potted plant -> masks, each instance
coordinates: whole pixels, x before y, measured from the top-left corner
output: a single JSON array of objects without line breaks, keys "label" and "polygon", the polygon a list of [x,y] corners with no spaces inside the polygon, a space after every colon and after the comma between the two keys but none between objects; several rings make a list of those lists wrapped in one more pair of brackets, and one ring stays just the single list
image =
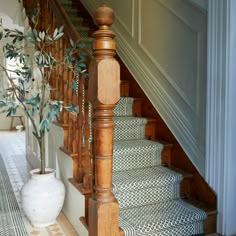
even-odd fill
[{"label": "potted plant", "polygon": [[[63,37],[63,26],[55,29],[37,30],[39,9],[37,8],[32,18],[32,22],[34,26],[31,32],[25,34],[18,30],[3,29],[0,33],[0,42],[3,38],[7,39],[7,43],[3,47],[5,58],[14,60],[17,66],[16,68],[10,69],[3,65],[0,65],[0,70],[3,71],[8,82],[8,87],[5,91],[0,91],[0,103],[1,113],[5,112],[7,116],[15,115],[17,110],[21,109],[32,124],[33,130],[33,134],[37,141],[39,147],[41,164],[40,169],[31,170],[31,179],[22,187],[22,204],[26,215],[34,226],[43,227],[53,224],[61,209],[63,204],[65,192],[64,186],[60,181],[55,178],[55,171],[46,167],[45,158],[45,146],[44,139],[46,132],[49,132],[51,123],[57,118],[64,105],[69,111],[76,111],[75,107],[69,104],[64,104],[59,100],[52,100],[50,97],[50,91],[57,89],[52,87],[50,83],[54,69],[61,66],[73,71],[73,81],[72,88],[76,89],[78,74],[86,72],[84,63],[86,54],[82,50],[84,45],[79,42],[74,42],[70,40],[70,48],[66,49],[63,59],[57,60],[51,51],[52,45]],[[31,53],[27,53],[27,48],[30,48]],[[39,87],[32,86],[37,83]],[[48,212],[49,207],[52,214]]]}]

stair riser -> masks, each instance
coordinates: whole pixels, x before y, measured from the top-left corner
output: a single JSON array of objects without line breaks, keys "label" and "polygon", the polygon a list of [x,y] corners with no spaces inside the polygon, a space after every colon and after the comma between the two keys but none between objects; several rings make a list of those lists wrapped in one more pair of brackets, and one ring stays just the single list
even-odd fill
[{"label": "stair riser", "polygon": [[148,204],[154,204],[163,201],[165,201],[178,198],[179,196],[180,183],[176,183],[172,185],[172,188],[170,185],[158,187],[159,188],[151,188],[139,189],[136,191],[131,191],[116,193],[115,196],[117,199],[119,203],[120,208],[135,207],[136,207]]},{"label": "stair riser", "polygon": [[206,218],[206,214],[202,211],[200,209],[196,208],[181,200],[176,200],[174,201],[164,201],[160,203],[144,205],[140,207],[132,208],[125,208],[120,210],[121,226],[124,231],[126,236],[131,236],[135,235],[144,236],[185,236],[192,236],[203,232],[203,226],[202,221]]},{"label": "stair riser", "polygon": [[123,97],[128,97],[129,95],[129,83],[127,81],[121,80],[120,89],[120,96]]},{"label": "stair riser", "polygon": [[117,116],[132,116],[133,114],[133,98],[127,98],[121,97],[118,103],[113,111],[114,111],[116,117]]},{"label": "stair riser", "polygon": [[114,139],[115,141],[124,140],[133,140],[144,139],[145,137],[145,125],[138,126],[129,126],[123,127],[125,126],[120,126],[116,125],[114,131]]},{"label": "stair riser", "polygon": [[162,145],[148,145],[147,143],[146,147],[144,144],[140,147],[129,146],[129,142],[127,146],[124,145],[120,145],[119,147],[115,145],[113,155],[113,171],[125,170],[137,168],[150,167],[156,165],[160,165],[161,163],[161,159]]},{"label": "stair riser", "polygon": [[197,223],[185,225],[173,228],[167,230],[163,230],[159,232],[153,232],[142,234],[144,233],[137,233],[136,236],[172,236],[192,236],[197,235],[203,233],[202,224],[201,222],[195,222]]},{"label": "stair riser", "polygon": [[[142,99],[125,97],[121,97],[120,100],[116,106],[114,110],[115,116],[133,116],[133,115],[137,117],[141,117],[141,113],[142,101],[143,103]],[[126,90],[125,83],[123,84],[121,84],[121,93],[125,94],[127,92]]]}]

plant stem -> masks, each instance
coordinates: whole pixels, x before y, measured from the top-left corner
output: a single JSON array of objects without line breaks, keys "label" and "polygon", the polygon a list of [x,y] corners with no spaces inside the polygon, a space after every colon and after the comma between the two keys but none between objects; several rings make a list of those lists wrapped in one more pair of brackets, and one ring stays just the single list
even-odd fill
[{"label": "plant stem", "polygon": [[45,174],[45,167],[46,169],[45,165],[46,167],[45,158],[45,146],[44,137],[45,136],[41,135],[41,138],[39,142],[40,151],[41,163],[40,174]]}]

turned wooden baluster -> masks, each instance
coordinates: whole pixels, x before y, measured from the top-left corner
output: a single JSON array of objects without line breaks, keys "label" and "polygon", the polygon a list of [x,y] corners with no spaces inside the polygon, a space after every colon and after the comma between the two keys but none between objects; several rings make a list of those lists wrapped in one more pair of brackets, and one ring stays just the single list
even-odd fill
[{"label": "turned wooden baluster", "polygon": [[87,225],[88,223],[88,213],[89,199],[93,190],[93,168],[92,147],[91,139],[92,133],[91,127],[92,117],[92,111],[91,103],[89,103],[88,96],[88,80],[84,79],[83,78],[84,84],[84,101],[83,108],[84,112],[83,117],[84,115],[83,130],[83,154],[82,158],[83,168],[83,193],[85,197],[85,221]]},{"label": "turned wooden baluster", "polygon": [[[59,95],[58,99],[61,101],[64,101],[64,83],[63,79],[64,65],[60,65],[58,68],[59,82]],[[59,43],[59,54],[58,61],[62,62],[64,55],[64,38],[60,38]],[[58,120],[62,126],[64,123],[63,117],[63,113],[62,111],[59,115],[59,119]]]},{"label": "turned wooden baluster", "polygon": [[112,171],[113,149],[113,143],[114,123],[112,119],[114,115],[113,109],[120,97],[120,71],[118,62],[114,58],[116,52],[115,50],[114,33],[108,29],[113,22],[114,16],[112,9],[102,5],[95,13],[95,22],[99,28],[94,34],[96,40],[93,46],[95,58],[90,62],[89,71],[89,98],[92,103],[94,115],[93,126],[93,150],[95,169],[94,177],[95,179],[94,194],[89,201],[89,236],[119,236],[119,206],[117,201],[112,192]]},{"label": "turned wooden baluster", "polygon": [[91,117],[91,113],[89,105],[88,94],[88,81],[84,79],[83,78],[84,84],[84,90],[83,94],[84,98],[84,102],[83,106],[84,112],[83,117],[84,115],[83,130],[83,135],[84,139],[83,146],[83,166],[84,172],[83,181],[83,185],[84,189],[88,190],[92,190],[93,186],[92,184],[93,180],[92,166],[91,157],[91,152],[92,150],[91,145],[89,141],[91,134],[90,123],[92,119]]},{"label": "turned wooden baluster", "polygon": [[[57,89],[51,91],[51,97],[53,100],[57,100],[57,92],[58,94],[57,88],[58,90],[57,83],[57,77],[56,70],[54,67],[51,72],[50,80],[50,84],[52,88]],[[50,7],[49,16],[49,22],[51,22],[49,29],[49,34],[52,34],[54,30],[56,27],[56,19],[54,15],[53,16],[53,11]],[[51,53],[55,58],[56,50],[57,50],[56,43],[53,43],[48,49],[47,53]]]},{"label": "turned wooden baluster", "polygon": [[[68,73],[69,73],[67,68],[65,64],[63,67],[62,77],[63,79],[63,104],[64,106],[68,105]],[[68,148],[68,130],[69,114],[68,110],[65,109],[67,108],[63,108],[62,112],[63,118],[63,122],[62,122],[64,127],[68,126],[67,127],[67,129],[64,129],[64,146],[67,150]],[[67,47],[67,42],[63,37],[63,49],[64,53]]]},{"label": "turned wooden baluster", "polygon": [[40,26],[39,25],[40,30],[45,30],[45,20],[47,19],[45,19],[47,8],[47,2],[44,7],[42,7],[43,5],[43,0],[40,0],[39,3],[40,11],[41,15],[40,13],[40,18],[39,22]]},{"label": "turned wooden baluster", "polygon": [[[59,67],[54,67],[53,70],[52,74],[55,82],[55,87],[56,89],[54,93],[54,99],[56,100],[60,100],[60,82],[59,82],[60,80]],[[52,43],[53,47],[52,54],[57,61],[59,60],[59,51],[60,43],[61,42],[57,41],[53,44]],[[54,20],[55,23],[54,24],[53,29],[54,31],[57,26],[55,21]]]},{"label": "turned wooden baluster", "polygon": [[[77,182],[81,182],[81,178],[79,178],[79,171],[80,165],[78,155],[78,128],[79,130],[78,123],[78,118],[77,114],[71,113],[71,118],[73,126],[72,141],[72,146],[73,164],[73,177],[76,181]],[[78,95],[77,97],[78,92],[78,88],[77,86],[77,91],[73,90],[72,103],[72,105],[76,107],[78,104]]]},{"label": "turned wooden baluster", "polygon": [[83,78],[81,74],[80,76],[78,90],[78,121],[77,119],[78,125],[78,130],[77,128],[78,134],[78,154],[78,158],[77,162],[78,166],[77,171],[77,181],[80,183],[82,183],[83,179],[83,175],[82,160],[82,152],[83,132],[83,114],[82,110],[83,104],[83,85],[84,87]]},{"label": "turned wooden baluster", "polygon": [[[68,149],[71,153],[72,151],[72,145],[73,139],[72,135],[73,123],[72,119],[69,116],[68,123]],[[68,104],[72,104],[73,89],[72,88],[72,72],[70,69],[68,72],[68,89],[67,87],[68,91]]]}]

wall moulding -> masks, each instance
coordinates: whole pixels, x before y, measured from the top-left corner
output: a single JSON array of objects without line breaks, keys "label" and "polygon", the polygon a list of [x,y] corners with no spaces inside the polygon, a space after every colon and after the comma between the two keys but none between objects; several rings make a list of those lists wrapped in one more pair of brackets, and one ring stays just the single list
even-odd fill
[{"label": "wall moulding", "polygon": [[[150,100],[179,142],[186,153],[203,176],[205,172],[205,109],[206,55],[206,32],[202,33],[206,28],[207,23],[206,18],[206,13],[186,0],[166,1],[159,0],[139,1],[130,0],[125,2],[131,6],[132,17],[122,17],[119,14],[119,9],[115,9],[117,21],[113,25],[112,30],[116,33],[117,51],[119,55],[144,91],[148,96]],[[152,29],[158,25],[144,21],[151,17],[150,10],[152,10],[158,5],[158,13],[161,13],[164,18],[160,19],[157,23],[164,22],[163,25],[156,31]],[[178,33],[179,43],[172,40],[175,36],[164,38],[165,25],[164,23],[168,23],[168,27],[175,26],[172,31]],[[92,9],[96,9],[97,5],[93,0],[89,1],[82,0],[86,7],[91,13]],[[160,46],[163,42],[170,46],[172,52],[160,51],[162,47]],[[117,5],[111,0],[107,0],[102,2],[112,7]],[[130,26],[130,22],[131,18],[134,32],[130,33],[126,26]],[[157,38],[160,42],[153,41],[149,38]],[[154,23],[159,14],[153,14],[155,16]],[[174,44],[180,47],[178,48],[171,47]],[[155,35],[150,34],[150,30],[154,31]],[[151,37],[145,39],[145,34]],[[185,49],[187,44],[190,50]],[[191,20],[193,15],[195,20]],[[129,23],[124,20],[129,19]],[[166,22],[167,19],[172,21]],[[180,2],[181,6],[177,6]],[[191,12],[187,12],[190,8]],[[171,33],[170,29],[167,33]]]}]

